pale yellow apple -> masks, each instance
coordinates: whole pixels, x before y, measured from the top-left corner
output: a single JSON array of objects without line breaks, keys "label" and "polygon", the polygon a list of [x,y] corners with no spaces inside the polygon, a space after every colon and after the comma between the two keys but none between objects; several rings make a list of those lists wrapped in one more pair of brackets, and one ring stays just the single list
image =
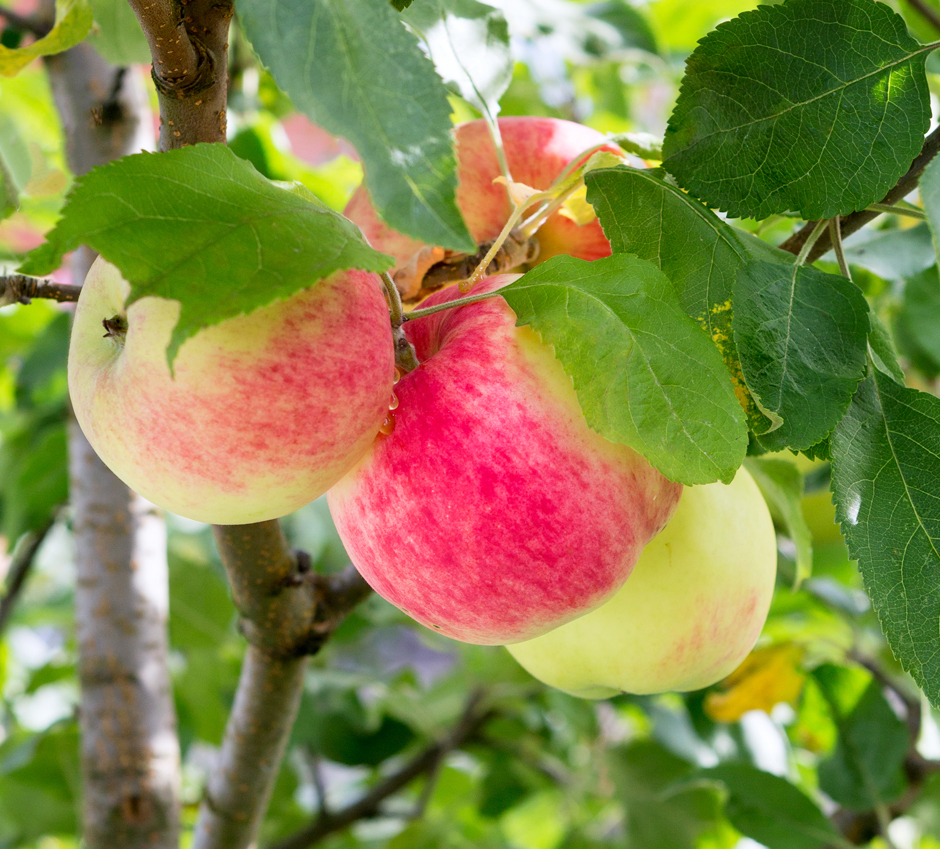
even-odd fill
[{"label": "pale yellow apple", "polygon": [[165,353],[180,311],[179,301],[145,296],[124,309],[130,287],[115,267],[99,258],[89,271],[76,310],[70,345],[68,372],[71,401],[80,426],[96,452],[118,477],[147,499],[180,515],[215,524],[243,524],[281,517],[320,496],[357,462],[373,441],[388,410],[394,378],[394,354],[388,312],[378,276],[355,270],[338,272],[285,299],[201,330],[181,345],[171,373]]},{"label": "pale yellow apple", "polygon": [[677,510],[663,531],[647,545],[629,579],[609,601],[587,614],[537,638],[506,647],[533,676],[554,687],[586,698],[602,698],[622,692],[638,694],[694,690],[710,685],[732,672],[751,650],[761,632],[770,605],[776,573],[776,541],[771,516],[752,477],[742,467],[730,485],[716,484],[684,488]]}]

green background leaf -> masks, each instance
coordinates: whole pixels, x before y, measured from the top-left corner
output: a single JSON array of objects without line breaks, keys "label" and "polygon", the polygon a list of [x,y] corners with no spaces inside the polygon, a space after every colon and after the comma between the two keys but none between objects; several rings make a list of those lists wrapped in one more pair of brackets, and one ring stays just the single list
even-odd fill
[{"label": "green background leaf", "polygon": [[554,350],[573,382],[589,425],[607,438],[633,447],[670,478],[690,485],[732,479],[747,450],[744,416],[719,353],[707,336],[683,311],[671,283],[654,265],[629,254],[616,254],[591,262],[561,256],[551,259],[499,291],[518,315],[518,324],[530,324]]},{"label": "green background leaf", "polygon": [[733,215],[760,218],[791,209],[806,219],[826,218],[855,211],[881,199],[905,172],[921,148],[930,117],[925,67],[928,50],[909,36],[903,20],[886,5],[872,0],[791,0],[783,5],[765,6],[724,23],[704,38],[688,61],[684,82],[664,140],[664,166],[684,186],[712,205]]},{"label": "green background leaf", "polygon": [[456,162],[451,136],[450,108],[443,83],[389,4],[358,0],[239,0],[237,7],[246,36],[281,88],[290,95],[297,108],[329,132],[346,137],[355,147],[365,164],[366,182],[371,197],[384,220],[396,230],[435,245],[473,254],[476,249],[453,199],[456,186]]}]

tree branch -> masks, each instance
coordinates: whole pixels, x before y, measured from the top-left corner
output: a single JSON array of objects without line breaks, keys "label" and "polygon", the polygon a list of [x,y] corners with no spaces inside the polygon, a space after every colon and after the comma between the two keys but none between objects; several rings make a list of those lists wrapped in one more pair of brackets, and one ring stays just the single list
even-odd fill
[{"label": "tree branch", "polygon": [[[879,203],[888,205],[895,204],[916,188],[926,166],[940,151],[940,127],[926,137],[921,153],[916,157],[908,171]],[[882,213],[870,210],[860,210],[841,219],[841,233],[843,238],[857,231]],[[782,249],[798,255],[819,222],[811,220],[779,246]],[[832,248],[831,239],[827,231],[820,237],[807,256],[807,262],[814,262]]]},{"label": "tree branch", "polygon": [[227,725],[218,766],[211,775],[194,834],[193,849],[243,849],[255,840],[301,698],[306,655],[314,654],[351,609],[372,590],[351,566],[337,575],[322,576],[311,573],[308,556],[290,551],[277,521],[247,525],[214,527],[215,538],[229,579],[233,600],[241,616],[240,629],[250,644],[241,673],[235,703]]},{"label": "tree branch", "polygon": [[233,0],[193,0],[180,4],[172,0],[129,0],[147,38],[153,59],[152,76],[159,96],[161,120],[160,151],[203,142],[226,142],[226,106],[228,82],[227,54],[229,28],[234,9]]},{"label": "tree branch", "polygon": [[0,307],[6,306],[17,303],[26,305],[30,304],[33,298],[51,299],[60,302],[77,302],[81,290],[81,286],[70,284],[61,284],[54,281],[17,274],[11,275],[0,275]]},{"label": "tree branch", "polygon": [[461,718],[444,740],[427,747],[398,770],[382,779],[362,798],[338,811],[332,812],[322,810],[313,822],[293,835],[272,845],[269,849],[306,849],[321,842],[329,835],[344,829],[361,819],[372,818],[381,814],[382,803],[422,775],[433,775],[446,755],[471,741],[485,724],[497,714],[494,710],[483,706],[484,692],[477,689],[470,697]]},{"label": "tree branch", "polygon": [[15,552],[8,571],[3,595],[0,599],[0,636],[4,630],[33,565],[35,557],[46,536],[53,525],[51,519],[45,526],[27,536]]}]

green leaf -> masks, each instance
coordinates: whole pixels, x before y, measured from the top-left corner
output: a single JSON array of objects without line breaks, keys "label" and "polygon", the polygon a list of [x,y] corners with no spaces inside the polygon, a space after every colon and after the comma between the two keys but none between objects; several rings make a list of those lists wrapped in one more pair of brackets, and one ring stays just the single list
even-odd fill
[{"label": "green leaf", "polygon": [[822,811],[802,792],[787,780],[744,763],[726,763],[697,773],[695,777],[722,782],[728,791],[725,813],[733,826],[745,836],[775,849],[814,849],[839,841],[840,836]]},{"label": "green leaf", "polygon": [[513,60],[510,52],[508,26],[501,11],[473,0],[415,0],[402,17],[425,43],[438,74],[449,85],[454,87],[464,99],[494,121],[499,111],[499,99],[512,81]]},{"label": "green leaf", "polygon": [[830,682],[826,676],[814,676],[830,704],[839,735],[835,749],[830,757],[820,763],[818,772],[821,789],[836,802],[850,809],[865,811],[897,799],[906,787],[903,763],[910,744],[909,732],[904,722],[898,718],[887,702],[878,683],[872,680],[850,713],[842,713],[831,693]]},{"label": "green leaf", "polygon": [[557,356],[572,379],[589,426],[608,438],[637,450],[669,478],[690,485],[722,480],[729,483],[744,457],[748,440],[743,414],[718,351],[705,334],[683,311],[671,283],[654,265],[629,254],[616,254],[591,262],[564,256],[554,257],[499,291],[516,313],[518,325],[531,325]]},{"label": "green leaf", "polygon": [[775,516],[781,521],[796,548],[796,573],[794,583],[794,590],[812,574],[812,536],[802,512],[801,501],[804,491],[803,476],[791,461],[770,457],[747,458],[744,465],[752,475]]},{"label": "green leaf", "polygon": [[858,561],[864,583],[892,651],[935,706],[940,704],[940,630],[937,625],[940,608],[940,503],[936,484],[940,476],[940,399],[905,387],[874,369],[860,385],[848,411],[831,436],[832,484],[837,510],[836,514],[852,557]]},{"label": "green leaf", "polygon": [[873,361],[877,368],[894,378],[897,382],[903,384],[905,379],[903,371],[898,360],[898,356],[889,331],[873,310],[869,315],[871,326],[868,340],[870,352]]},{"label": "green leaf", "polygon": [[[865,228],[847,239],[844,252],[849,264],[862,267],[887,280],[905,280],[936,263],[936,256],[929,228],[925,222],[910,228],[881,231]],[[823,259],[835,262],[834,252],[828,252]]]},{"label": "green leaf", "polygon": [[718,819],[719,807],[717,795],[711,788],[683,787],[682,781],[690,774],[691,766],[651,740],[633,742],[625,748],[612,751],[610,757],[610,776],[617,790],[617,797],[627,808],[627,838],[624,845],[641,849],[696,849],[698,836]]},{"label": "green leaf", "polygon": [[28,146],[22,138],[12,115],[0,113],[0,219],[8,216],[17,208],[19,201],[19,193],[29,180],[32,169],[32,163]]},{"label": "green leaf", "polygon": [[613,251],[635,254],[659,267],[675,285],[683,309],[707,331],[721,352],[732,378],[738,398],[747,413],[750,428],[760,434],[771,426],[752,399],[744,380],[732,330],[732,290],[736,271],[751,259],[768,259],[779,256],[782,260],[792,261],[793,257],[728,225],[694,198],[663,180],[663,171],[620,167],[593,171],[584,177],[588,188],[587,198],[597,213]]},{"label": "green leaf", "polygon": [[455,204],[456,162],[451,135],[450,109],[444,84],[390,5],[363,0],[238,0],[237,7],[246,36],[281,88],[290,95],[297,108],[329,132],[348,138],[364,161],[368,191],[383,219],[394,229],[426,242],[470,254],[477,249]]},{"label": "green leaf", "polygon": [[906,281],[901,306],[896,316],[896,320],[903,323],[913,342],[936,362],[940,364],[940,276],[937,264],[917,274]]},{"label": "green leaf", "polygon": [[664,167],[685,187],[710,204],[738,217],[766,218],[772,214],[794,209],[805,219],[827,218],[861,209],[883,197],[908,168],[922,146],[930,115],[925,66],[930,49],[910,38],[903,20],[886,4],[868,0],[791,0],[781,5],[763,6],[718,26],[702,40],[688,61],[681,91],[664,138]]},{"label": "green leaf", "polygon": [[115,264],[132,286],[127,305],[149,295],[178,300],[182,309],[166,355],[171,365],[181,344],[201,329],[287,297],[338,270],[350,268],[378,271],[386,269],[391,260],[367,246],[356,227],[297,184],[290,187],[268,181],[222,145],[198,145],[159,154],[141,153],[97,168],[79,179],[69,195],[61,219],[44,244],[28,255],[20,270],[28,274],[48,274],[58,266],[64,253],[84,242]]},{"label": "green leaf", "polygon": [[745,379],[753,396],[767,416],[781,423],[760,437],[761,444],[772,451],[787,447],[803,451],[826,437],[843,415],[864,372],[867,363],[868,305],[858,287],[844,277],[824,273],[812,267],[789,266],[774,262],[752,261],[738,271],[733,296],[735,316],[734,335]]},{"label": "green leaf", "polygon": [[96,26],[88,40],[107,61],[115,65],[123,66],[142,63],[149,64],[152,60],[149,46],[136,16],[127,0],[88,0],[91,6]]},{"label": "green leaf", "polygon": [[45,36],[24,47],[11,49],[0,45],[0,76],[14,76],[37,57],[50,55],[62,52],[77,44],[84,39],[93,23],[92,11],[85,0],[56,0],[56,22],[52,30]]},{"label": "green leaf", "polygon": [[390,0],[390,3],[397,11],[402,12],[406,10],[415,0]]}]

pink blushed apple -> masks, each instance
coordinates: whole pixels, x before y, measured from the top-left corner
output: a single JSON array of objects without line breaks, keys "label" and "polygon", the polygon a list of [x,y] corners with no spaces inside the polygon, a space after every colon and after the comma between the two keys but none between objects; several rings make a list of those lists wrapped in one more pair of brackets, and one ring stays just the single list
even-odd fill
[{"label": "pink blushed apple", "polygon": [[748,472],[741,468],[730,486],[719,483],[685,488],[679,506],[666,528],[645,548],[629,580],[609,601],[590,613],[540,637],[508,647],[511,654],[537,679],[575,695],[600,699],[623,691],[640,694],[701,689],[729,675],[744,659],[760,635],[772,597],[776,572],[776,542],[772,520],[759,489]]},{"label": "pink blushed apple", "polygon": [[[421,365],[398,382],[394,430],[379,436],[366,456],[327,495],[338,531],[354,564],[378,593],[423,624],[455,639],[480,644],[499,644],[532,638],[593,608],[610,596],[627,578],[642,549],[670,518],[682,491],[631,449],[608,441],[587,426],[570,379],[551,350],[527,327],[515,327],[515,314],[500,297],[409,321],[405,326]],[[447,302],[461,295],[455,286],[432,295],[423,306]],[[507,278],[492,277],[480,282],[473,293],[497,289]]]},{"label": "pink blushed apple", "polygon": [[[377,276],[354,270],[337,273],[288,298],[199,331],[181,345],[171,374],[165,352],[179,313],[179,302],[153,297],[142,298],[124,310],[130,287],[114,266],[98,258],[86,279],[76,311],[70,346],[68,372],[71,401],[80,426],[97,453],[119,478],[146,498],[182,516],[218,524],[241,524],[281,517],[320,496],[366,452],[387,412],[394,376],[394,356],[387,308]],[[102,322],[121,317],[127,331],[106,335]]]},{"label": "pink blushed apple", "polygon": [[[539,190],[548,189],[570,162],[579,160],[588,149],[607,142],[604,135],[583,125],[559,119],[527,116],[502,118],[498,120],[506,158],[513,180]],[[506,187],[493,181],[501,174],[493,140],[484,121],[478,120],[457,126],[454,130],[458,164],[457,204],[475,241],[479,244],[491,242],[499,235],[512,211]],[[445,252],[391,229],[378,217],[365,188],[360,186],[350,200],[343,213],[358,225],[372,246],[393,256],[397,262],[393,274],[406,299],[417,294],[421,279],[431,265],[443,259]],[[537,263],[562,253],[590,261],[610,255],[610,248],[597,219],[581,225],[563,208],[550,216],[537,232],[538,252]]]}]

